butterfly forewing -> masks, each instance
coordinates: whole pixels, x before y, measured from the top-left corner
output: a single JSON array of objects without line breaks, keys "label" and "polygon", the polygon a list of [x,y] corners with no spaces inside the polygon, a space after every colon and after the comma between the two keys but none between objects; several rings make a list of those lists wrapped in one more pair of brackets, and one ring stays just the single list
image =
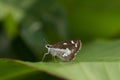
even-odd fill
[{"label": "butterfly forewing", "polygon": [[64,49],[69,49],[70,50],[70,54],[66,56],[62,56],[65,54],[67,54],[59,51],[58,52],[57,56],[63,60],[65,61],[69,61],[73,60],[73,59],[76,54],[78,50],[79,52],[80,47],[81,49],[81,44],[82,44],[80,40],[71,40],[67,41],[59,42],[51,46],[50,48],[59,49],[64,50],[62,49],[66,50]]}]

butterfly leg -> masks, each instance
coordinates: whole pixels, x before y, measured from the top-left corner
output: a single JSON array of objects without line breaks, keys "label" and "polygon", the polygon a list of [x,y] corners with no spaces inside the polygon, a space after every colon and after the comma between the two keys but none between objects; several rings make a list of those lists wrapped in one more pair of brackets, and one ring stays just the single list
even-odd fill
[{"label": "butterfly leg", "polygon": [[46,55],[50,54],[49,53],[45,53],[42,59],[42,63],[44,60]]},{"label": "butterfly leg", "polygon": [[52,56],[52,61],[57,62],[57,61],[55,57],[56,56]]}]

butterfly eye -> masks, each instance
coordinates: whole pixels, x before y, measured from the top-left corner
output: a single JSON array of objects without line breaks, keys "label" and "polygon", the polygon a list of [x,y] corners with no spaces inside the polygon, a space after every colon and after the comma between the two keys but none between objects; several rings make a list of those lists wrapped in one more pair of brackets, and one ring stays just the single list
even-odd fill
[{"label": "butterfly eye", "polygon": [[45,47],[48,48],[52,45],[47,44]]}]

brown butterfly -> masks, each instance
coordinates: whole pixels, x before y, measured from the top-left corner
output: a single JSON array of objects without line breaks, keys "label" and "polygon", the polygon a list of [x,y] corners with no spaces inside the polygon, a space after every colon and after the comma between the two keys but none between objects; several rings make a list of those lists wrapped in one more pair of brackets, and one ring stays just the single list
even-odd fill
[{"label": "brown butterfly", "polygon": [[51,54],[53,57],[57,56],[59,58],[64,61],[69,61],[73,60],[78,51],[81,49],[82,45],[82,44],[81,40],[67,40],[69,41],[64,41],[56,43],[57,44],[51,45],[48,44],[45,46],[48,50],[48,52],[44,54],[42,61],[43,61],[45,57],[47,54]]}]

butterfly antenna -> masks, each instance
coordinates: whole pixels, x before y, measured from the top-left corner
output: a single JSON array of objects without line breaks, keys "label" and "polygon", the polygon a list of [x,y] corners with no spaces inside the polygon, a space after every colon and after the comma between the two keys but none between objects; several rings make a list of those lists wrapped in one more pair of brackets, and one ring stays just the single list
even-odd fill
[{"label": "butterfly antenna", "polygon": [[43,40],[45,45],[49,43],[48,42],[45,38]]}]

